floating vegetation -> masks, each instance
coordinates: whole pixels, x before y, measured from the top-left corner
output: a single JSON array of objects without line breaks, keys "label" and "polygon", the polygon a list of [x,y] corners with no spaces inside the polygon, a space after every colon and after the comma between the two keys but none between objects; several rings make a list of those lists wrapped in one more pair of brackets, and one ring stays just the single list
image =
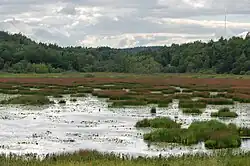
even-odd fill
[{"label": "floating vegetation", "polygon": [[185,100],[180,100],[179,103],[179,108],[193,108],[197,109],[200,108],[198,109],[205,108],[206,108],[206,103],[199,101]]},{"label": "floating vegetation", "polygon": [[66,101],[65,100],[61,100],[57,103],[62,104],[66,104]]},{"label": "floating vegetation", "polygon": [[211,113],[211,117],[221,117],[234,118],[238,117],[238,114],[235,112],[231,112],[229,108],[222,108],[217,112]]},{"label": "floating vegetation", "polygon": [[76,94],[72,94],[69,96],[74,97],[86,97],[86,94],[84,93],[78,93]]},{"label": "floating vegetation", "polygon": [[183,113],[188,114],[202,114],[202,111],[200,109],[194,108],[191,108],[187,109],[183,109]]},{"label": "floating vegetation", "polygon": [[232,100],[227,99],[223,98],[206,98],[198,100],[207,104],[216,105],[233,105],[234,103],[234,101]]},{"label": "floating vegetation", "polygon": [[32,105],[42,105],[49,104],[53,103],[53,102],[49,100],[46,96],[36,95],[27,95],[25,96],[20,96],[1,101],[1,104],[15,104]]},{"label": "floating vegetation", "polygon": [[[205,146],[210,149],[233,148],[239,147],[241,144],[241,140],[236,127],[231,127],[231,125],[227,125],[217,121],[213,120],[205,122],[194,122],[190,125],[188,129],[174,128],[166,128],[155,130],[147,134],[144,134],[144,140],[145,140],[153,142],[158,142],[179,143],[185,145],[189,145],[196,144],[201,141],[205,141]],[[143,125],[146,125],[151,124],[144,120]]]},{"label": "floating vegetation", "polygon": [[135,127],[145,127],[160,128],[180,128],[180,124],[177,123],[169,118],[167,118],[163,117],[163,118],[145,119],[141,120],[136,123]]}]

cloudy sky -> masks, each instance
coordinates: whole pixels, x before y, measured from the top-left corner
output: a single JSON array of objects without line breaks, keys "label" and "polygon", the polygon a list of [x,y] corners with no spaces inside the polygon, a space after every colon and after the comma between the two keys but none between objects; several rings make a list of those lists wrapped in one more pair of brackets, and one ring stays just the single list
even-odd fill
[{"label": "cloudy sky", "polygon": [[[59,0],[0,0],[0,30],[16,33],[20,32],[37,41],[56,43],[61,46],[76,45],[91,47],[103,46],[118,47],[150,46],[153,45],[169,45],[173,43],[179,43],[188,42],[196,40],[204,40],[215,39],[226,34],[230,36],[236,35],[242,32],[250,30],[250,0],[151,0]],[[225,9],[227,9],[228,16],[227,27],[227,33],[225,33],[224,25]]]}]

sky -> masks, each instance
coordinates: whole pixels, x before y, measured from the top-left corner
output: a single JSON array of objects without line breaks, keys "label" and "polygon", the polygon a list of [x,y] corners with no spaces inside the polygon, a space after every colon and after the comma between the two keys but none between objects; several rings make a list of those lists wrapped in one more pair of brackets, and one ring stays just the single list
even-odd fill
[{"label": "sky", "polygon": [[[21,33],[38,42],[55,43],[61,46],[77,46],[92,47],[107,46],[117,48],[144,46],[169,45],[173,43],[181,43],[192,42],[198,40],[207,41],[212,39],[215,40],[223,36],[234,36],[250,29],[250,0],[151,0],[63,0],[59,1],[55,0],[0,0],[0,30],[7,31],[11,33]],[[225,32],[225,13],[227,13],[227,28]]]}]

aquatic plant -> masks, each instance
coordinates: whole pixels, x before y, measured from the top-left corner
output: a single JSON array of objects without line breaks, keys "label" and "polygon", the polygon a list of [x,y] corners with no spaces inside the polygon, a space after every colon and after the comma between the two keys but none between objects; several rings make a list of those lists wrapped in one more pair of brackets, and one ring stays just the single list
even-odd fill
[{"label": "aquatic plant", "polygon": [[234,118],[238,117],[238,114],[235,112],[231,112],[229,108],[222,108],[217,112],[215,112],[211,113],[211,117],[223,117]]},{"label": "aquatic plant", "polygon": [[62,104],[66,104],[66,101],[65,100],[61,100],[57,103]]},{"label": "aquatic plant", "polygon": [[161,118],[148,119],[144,119],[140,121],[137,122],[135,126],[136,127],[144,127],[161,128],[180,128],[180,124],[177,123],[171,119],[166,117],[159,117]]},{"label": "aquatic plant", "polygon": [[194,108],[196,109],[201,108],[199,109],[203,108],[206,108],[206,104],[203,102],[198,101],[186,100],[180,100],[179,103],[179,108]]},{"label": "aquatic plant", "polygon": [[79,93],[75,94],[71,94],[70,97],[86,97],[86,94],[84,93]]},{"label": "aquatic plant", "polygon": [[[205,141],[205,146],[210,149],[233,148],[238,147],[242,144],[241,143],[240,137],[236,128],[231,125],[227,125],[223,123],[213,120],[205,122],[194,122],[190,125],[188,129],[174,128],[170,128],[158,129],[146,134],[144,134],[144,140],[146,140],[152,142],[157,142],[178,143],[188,145],[195,144],[201,141]],[[145,123],[147,125],[151,123]]]},{"label": "aquatic plant", "polygon": [[183,113],[188,114],[202,114],[202,111],[199,109],[195,108],[192,108],[188,109],[183,109],[183,111],[182,109]]},{"label": "aquatic plant", "polygon": [[151,114],[155,114],[156,112],[156,108],[154,107],[152,107],[150,111]]},{"label": "aquatic plant", "polygon": [[50,101],[46,96],[36,95],[27,95],[25,96],[20,96],[1,101],[1,104],[15,104],[32,105],[42,105],[54,103]]}]

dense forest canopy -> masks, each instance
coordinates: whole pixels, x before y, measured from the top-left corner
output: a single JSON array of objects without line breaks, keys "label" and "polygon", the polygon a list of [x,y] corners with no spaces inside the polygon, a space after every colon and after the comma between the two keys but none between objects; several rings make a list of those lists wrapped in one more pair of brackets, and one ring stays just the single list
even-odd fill
[{"label": "dense forest canopy", "polygon": [[26,37],[20,34],[11,34],[1,31],[0,32],[0,70],[5,72],[24,73],[34,72],[39,73],[59,72],[68,71],[91,72],[112,72],[135,73],[187,73],[195,73],[199,72],[206,73],[215,73],[250,74],[250,38],[244,39],[234,37],[228,40],[222,38],[217,41],[210,41],[206,43],[199,41],[183,44],[173,44],[170,46],[148,47],[141,47],[125,49],[117,49],[106,47],[93,48],[77,47],[60,47],[54,44],[37,43]]}]

